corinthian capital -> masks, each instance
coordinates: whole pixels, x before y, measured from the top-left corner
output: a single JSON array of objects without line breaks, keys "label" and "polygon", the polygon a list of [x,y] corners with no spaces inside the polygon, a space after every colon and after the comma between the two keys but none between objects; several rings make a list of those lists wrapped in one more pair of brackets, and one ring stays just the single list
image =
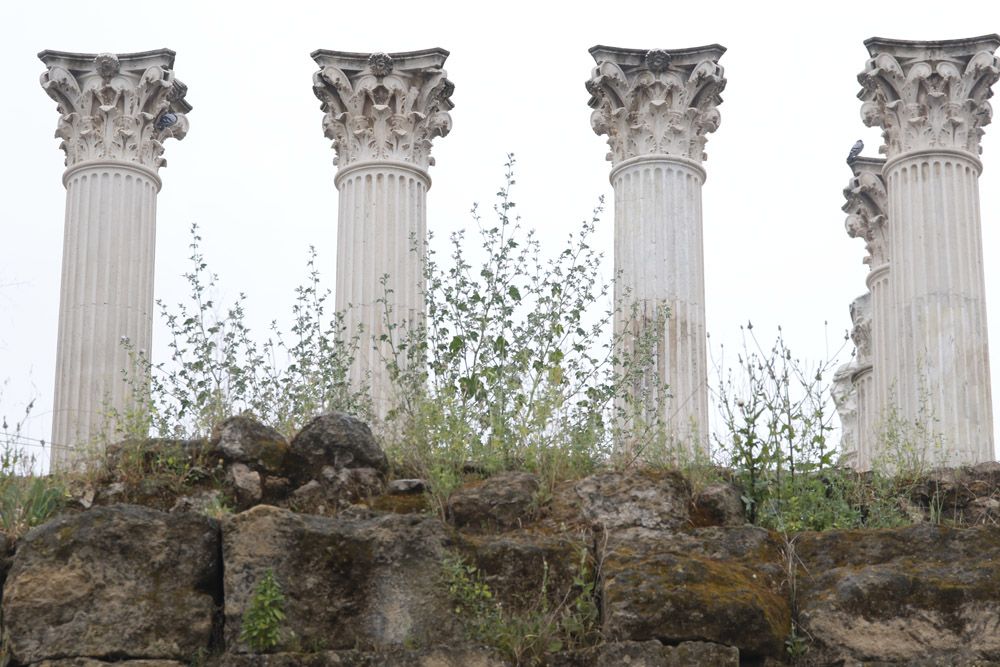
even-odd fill
[{"label": "corinthian capital", "polygon": [[868,254],[864,261],[873,268],[881,265],[888,261],[887,250],[887,194],[882,174],[885,159],[858,158],[851,163],[854,175],[843,192],[846,201],[842,208],[848,215],[844,225],[850,238],[861,238],[865,240]]},{"label": "corinthian capital", "polygon": [[313,75],[313,91],[322,103],[324,134],[332,140],[337,156],[334,162],[342,167],[358,162],[374,160],[394,160],[410,163],[422,169],[434,164],[431,152],[432,140],[450,133],[452,122],[449,112],[454,106],[450,98],[455,88],[442,68],[449,53],[442,48],[400,53],[381,53],[365,54],[320,50],[310,54],[321,69]]},{"label": "corinthian capital", "polygon": [[90,160],[115,160],[138,164],[154,170],[165,165],[163,141],[170,137],[182,139],[189,129],[186,114],[192,108],[184,99],[187,89],[174,75],[172,70],[175,53],[166,49],[125,54],[85,54],[45,50],[38,56],[47,67],[40,80],[42,87],[57,104],[60,117],[55,136],[63,140],[60,146],[65,152],[67,167]]},{"label": "corinthian capital", "polygon": [[723,68],[717,62],[726,49],[718,45],[676,50],[642,50],[595,46],[589,50],[597,64],[586,84],[592,109],[591,123],[595,133],[606,136],[611,150],[607,157],[614,164],[636,156],[663,154],[687,158],[700,162],[705,159],[704,149],[708,134],[718,129],[720,117],[717,107],[722,101],[720,95],[726,84]]},{"label": "corinthian capital", "polygon": [[879,150],[891,157],[911,151],[930,149],[957,149],[979,156],[982,127],[991,123],[992,109],[987,99],[992,95],[991,87],[1000,77],[1000,60],[993,54],[1000,44],[1000,36],[994,34],[976,38],[942,41],[914,42],[874,38],[865,41],[871,58],[857,78],[863,87],[858,96],[862,101],[862,119],[867,126],[881,126],[885,145]]}]

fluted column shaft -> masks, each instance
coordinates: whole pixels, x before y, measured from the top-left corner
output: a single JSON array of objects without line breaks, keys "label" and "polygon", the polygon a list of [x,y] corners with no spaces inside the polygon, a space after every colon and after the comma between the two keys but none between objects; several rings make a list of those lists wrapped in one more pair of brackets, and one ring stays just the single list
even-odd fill
[{"label": "fluted column shaft", "polygon": [[664,306],[669,310],[664,332],[655,349],[653,362],[657,377],[669,384],[669,396],[657,401],[662,422],[677,441],[693,448],[695,442],[704,447],[708,422],[707,379],[707,343],[705,319],[701,190],[705,177],[703,167],[690,160],[658,155],[633,158],[614,168],[611,175],[615,199],[615,232],[614,259],[618,279],[615,285],[616,303],[636,303],[643,323],[638,329],[631,320],[631,311],[626,309],[615,319],[615,337],[620,340],[625,332],[639,333],[655,319]]},{"label": "fluted column shaft", "polygon": [[883,128],[885,163],[882,173],[886,185],[890,226],[889,246],[892,268],[889,286],[894,314],[894,376],[889,398],[898,427],[917,455],[934,464],[969,464],[993,459],[993,429],[978,181],[983,127],[991,123],[990,88],[1000,77],[1000,60],[993,54],[1000,45],[998,34],[983,37],[933,42],[911,42],[874,38],[865,41],[871,57],[860,75],[863,121]]},{"label": "fluted column shaft", "polygon": [[[349,332],[362,331],[366,341],[370,337],[379,341],[388,334],[397,348],[402,334],[412,325],[422,323],[424,315],[423,243],[426,238],[426,195],[431,182],[426,172],[408,165],[382,162],[357,164],[341,170],[336,179],[339,196],[338,234],[337,241],[336,309],[345,314],[345,326]],[[351,380],[353,387],[371,382],[373,402],[379,407],[391,404],[391,384],[383,357],[392,353],[388,346],[360,345],[351,370]]]},{"label": "fluted column shaft", "polygon": [[130,404],[131,391],[122,374],[131,364],[124,340],[137,351],[151,350],[156,204],[161,179],[148,170],[122,163],[110,162],[82,164],[67,170],[64,178],[67,193],[57,351],[52,442],[54,462],[64,463],[70,455],[69,444],[84,441],[110,425],[106,416],[107,410],[121,410]]},{"label": "fluted column shaft", "polygon": [[56,134],[66,155],[66,206],[52,434],[52,469],[69,468],[75,449],[101,436],[116,437],[121,418],[139,408],[132,397],[148,390],[144,369],[129,353],[148,355],[151,348],[156,217],[156,198],[161,186],[158,169],[165,165],[163,142],[168,138],[182,139],[188,130],[186,88],[173,74],[174,52],[165,49],[131,54],[90,54],[44,51],[38,55],[48,68],[41,76],[41,86],[57,104],[60,116]]},{"label": "fluted column shaft", "polygon": [[449,53],[441,48],[414,52],[365,54],[318,50],[311,55],[321,68],[313,77],[313,91],[322,103],[324,134],[333,141],[338,169],[335,183],[339,191],[336,309],[344,314],[348,338],[361,337],[350,371],[352,387],[369,387],[376,418],[384,418],[393,406],[394,390],[387,363],[394,361],[405,367],[407,358],[394,358],[387,336],[395,343],[423,322],[426,227],[426,194],[431,184],[428,171],[434,161],[430,154],[433,139],[450,133],[453,85],[442,68]]},{"label": "fluted column shaft", "polygon": [[889,198],[889,215],[902,233],[892,235],[891,253],[901,261],[895,262],[893,288],[897,330],[896,401],[902,418],[922,425],[928,433],[942,436],[947,452],[932,452],[936,461],[949,464],[972,463],[993,460],[992,411],[978,181],[980,166],[978,159],[961,152],[921,151],[902,155],[886,164],[885,173]]},{"label": "fluted column shaft", "polygon": [[[675,50],[639,50],[600,46],[589,49],[597,63],[587,84],[592,109],[591,123],[595,133],[607,136],[615,197],[615,235],[616,303],[615,338],[621,358],[635,360],[634,344],[653,335],[657,337],[647,373],[656,377],[634,382],[630,396],[618,405],[640,412],[636,416],[664,438],[667,452],[657,452],[647,433],[621,437],[615,446],[626,460],[664,454],[676,458],[709,453],[708,398],[701,191],[706,175],[702,165],[708,134],[718,129],[720,117],[717,109],[726,81],[718,60],[726,50],[718,45]],[[663,331],[649,329],[660,324],[661,310],[667,310]]]}]

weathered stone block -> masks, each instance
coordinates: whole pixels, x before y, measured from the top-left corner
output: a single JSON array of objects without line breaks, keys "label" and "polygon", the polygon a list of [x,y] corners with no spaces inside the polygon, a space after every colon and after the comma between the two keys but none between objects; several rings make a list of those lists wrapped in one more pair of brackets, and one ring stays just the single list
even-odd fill
[{"label": "weathered stone block", "polygon": [[748,526],[744,528],[710,528],[681,533],[635,528],[611,533],[603,545],[599,539],[604,632],[609,640],[645,641],[655,639],[669,643],[695,640],[735,646],[747,657],[784,656],[784,641],[791,629],[791,616],[788,602],[781,589],[780,546],[764,530]]},{"label": "weathered stone block", "polygon": [[447,507],[449,518],[456,526],[477,529],[505,530],[518,527],[533,520],[537,512],[537,495],[539,488],[538,478],[533,474],[522,472],[505,472],[489,478],[480,483],[464,487],[458,490],[450,497]]},{"label": "weathered stone block", "polygon": [[11,656],[20,663],[30,663],[69,656],[122,659],[135,658],[184,660],[209,648],[218,593],[219,569],[219,529],[216,521],[193,514],[169,514],[132,505],[116,505],[58,518],[29,532],[20,542],[3,593],[4,632]]},{"label": "weathered stone block", "polygon": [[630,470],[625,472],[609,471],[596,474],[579,481],[575,487],[583,517],[596,528],[609,530],[622,528],[637,527],[656,529],[671,529],[688,526],[691,498],[690,482],[679,473],[671,471]]},{"label": "weathered stone block", "polygon": [[224,521],[223,534],[226,645],[230,651],[245,652],[249,649],[239,638],[244,615],[263,576],[270,568],[284,593],[286,617],[278,650],[290,651],[301,645],[320,650],[434,645],[452,640],[454,626],[446,587],[442,585],[441,561],[445,554],[446,530],[439,520],[413,515],[389,515],[354,518],[346,516],[326,517],[299,514],[269,506],[262,505]]},{"label": "weathered stone block", "polygon": [[814,639],[812,652],[828,662],[879,661],[915,664],[919,660],[953,660],[946,664],[972,664],[978,660],[1000,660],[1000,529],[993,527],[960,529],[921,524],[904,528],[878,531],[834,531],[802,534],[796,541],[796,553],[800,563],[797,587],[802,628]]}]

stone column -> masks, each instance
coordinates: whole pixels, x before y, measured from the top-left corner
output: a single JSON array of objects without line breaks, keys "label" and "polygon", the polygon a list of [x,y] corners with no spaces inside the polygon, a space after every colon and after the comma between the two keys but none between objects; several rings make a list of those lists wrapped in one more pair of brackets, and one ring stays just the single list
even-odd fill
[{"label": "stone column", "polygon": [[890,283],[894,311],[895,387],[891,389],[893,408],[912,445],[932,463],[954,465],[993,460],[992,412],[978,182],[980,171],[980,138],[991,119],[990,88],[1000,77],[1000,61],[992,54],[1000,44],[1000,35],[975,38],[932,42],[911,42],[874,38],[865,42],[871,57],[859,77],[864,124],[883,128],[885,163],[883,171],[888,197],[888,217],[891,222],[888,253],[893,265]]},{"label": "stone column", "polygon": [[[707,134],[716,130],[721,119],[717,110],[726,81],[718,60],[726,50],[718,45],[694,48],[674,50],[640,50],[596,46],[589,50],[597,64],[587,85],[593,131],[608,138],[611,179],[615,195],[615,297],[623,310],[615,325],[615,339],[631,331],[624,344],[651,325],[665,306],[669,313],[654,353],[657,385],[668,384],[668,396],[657,398],[658,420],[665,432],[668,446],[708,453],[708,400],[701,189],[707,175],[702,165]],[[621,445],[629,457],[643,453],[628,451],[635,443]],[[633,321],[631,305],[638,307]]]},{"label": "stone column", "polygon": [[450,133],[453,85],[442,68],[449,53],[441,48],[422,51],[366,54],[318,50],[311,55],[321,69],[314,76],[313,90],[322,103],[324,135],[333,141],[338,169],[335,182],[340,194],[339,203],[335,301],[337,312],[343,312],[348,337],[361,331],[361,342],[351,370],[351,383],[356,388],[369,383],[376,415],[383,418],[394,401],[384,359],[391,355],[385,336],[398,343],[401,335],[424,319],[423,278],[426,235],[426,194],[432,183],[427,169],[435,163],[430,154],[433,139]]},{"label": "stone column", "polygon": [[136,351],[147,353],[151,348],[155,235],[156,198],[161,186],[158,169],[165,164],[163,143],[168,137],[182,139],[188,130],[186,88],[173,74],[174,51],[164,49],[132,54],[89,54],[43,51],[38,55],[48,69],[40,76],[43,89],[56,101],[60,116],[56,132],[66,156],[63,180],[67,192],[52,437],[52,468],[66,468],[74,447],[90,440],[105,428],[115,428],[107,418],[111,411],[122,413],[131,409],[131,389],[122,376],[132,362],[122,342],[127,340]]},{"label": "stone column", "polygon": [[856,350],[851,379],[857,393],[857,422],[854,432],[856,452],[853,464],[858,470],[869,470],[879,453],[875,449],[882,426],[883,412],[888,404],[895,371],[892,353],[894,349],[892,293],[889,286],[890,266],[888,251],[889,226],[885,212],[887,204],[882,171],[885,161],[881,159],[858,158],[850,163],[855,175],[844,190],[845,203],[843,209],[848,215],[845,225],[849,237],[864,239],[867,255],[863,262],[870,267],[866,282],[869,292],[852,302],[851,311],[853,327],[851,334]]}]

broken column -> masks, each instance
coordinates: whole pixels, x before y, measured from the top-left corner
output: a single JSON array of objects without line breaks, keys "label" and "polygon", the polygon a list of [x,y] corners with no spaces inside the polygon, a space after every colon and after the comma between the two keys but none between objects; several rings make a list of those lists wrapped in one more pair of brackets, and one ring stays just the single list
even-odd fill
[{"label": "broken column", "polygon": [[188,130],[186,88],[173,74],[174,51],[165,49],[131,54],[90,54],[44,51],[38,55],[48,69],[41,75],[41,85],[56,102],[60,116],[56,133],[66,157],[63,179],[67,192],[52,437],[52,469],[67,467],[74,448],[115,427],[114,415],[123,415],[133,409],[132,398],[135,388],[124,381],[123,372],[134,364],[125,342],[137,353],[148,353],[151,347],[156,209],[156,198],[161,186],[158,170],[167,163],[162,157],[166,138],[183,138]]},{"label": "broken column", "polygon": [[[654,382],[636,383],[635,391],[656,393],[656,386],[668,385],[667,396],[634,396],[638,403],[653,401],[668,446],[689,453],[708,452],[708,399],[701,190],[707,174],[702,165],[707,134],[718,129],[720,94],[726,83],[722,67],[717,62],[726,49],[718,45],[676,50],[643,50],[595,46],[589,50],[597,64],[587,85],[592,109],[591,123],[596,134],[607,135],[615,200],[615,298],[622,310],[615,322],[615,337],[626,347],[635,343],[666,308],[668,312],[663,332],[653,349]],[[627,457],[641,456],[643,452],[623,451]],[[627,451],[637,446],[634,442],[621,447]]]},{"label": "broken column", "polygon": [[848,215],[845,224],[848,236],[865,240],[866,257],[863,262],[870,267],[866,282],[869,291],[851,304],[852,331],[850,335],[855,345],[856,354],[851,366],[850,381],[856,393],[856,422],[851,430],[844,424],[844,432],[852,431],[855,456],[850,463],[858,470],[871,470],[874,457],[879,455],[875,448],[879,438],[880,424],[893,382],[893,358],[894,340],[892,329],[895,312],[891,305],[890,268],[888,253],[888,220],[885,212],[887,204],[882,171],[884,159],[856,158],[850,162],[854,175],[844,190],[845,203],[843,209]]},{"label": "broken column", "polygon": [[338,312],[344,312],[347,337],[360,333],[360,344],[351,369],[351,382],[355,389],[369,384],[376,415],[383,418],[392,404],[392,386],[385,360],[392,357],[388,339],[396,343],[424,318],[423,280],[426,236],[426,196],[431,184],[428,168],[435,163],[430,154],[433,139],[450,133],[453,85],[442,68],[449,53],[441,48],[410,52],[365,54],[318,50],[311,55],[321,69],[314,76],[313,90],[322,103],[324,135],[333,140],[338,170],[334,181],[339,193],[335,303]]},{"label": "broken column", "polygon": [[902,436],[931,463],[955,465],[993,460],[993,430],[978,180],[982,167],[979,157],[983,127],[991,121],[990,88],[1000,77],[1000,61],[994,55],[1000,36],[991,36],[924,43],[874,38],[864,42],[871,57],[858,78],[864,89],[859,93],[865,125],[882,127],[886,160],[883,171],[888,198],[888,215],[892,228],[888,251],[893,266],[890,287],[895,315],[892,345],[894,349],[893,380],[886,413],[903,429]]}]

